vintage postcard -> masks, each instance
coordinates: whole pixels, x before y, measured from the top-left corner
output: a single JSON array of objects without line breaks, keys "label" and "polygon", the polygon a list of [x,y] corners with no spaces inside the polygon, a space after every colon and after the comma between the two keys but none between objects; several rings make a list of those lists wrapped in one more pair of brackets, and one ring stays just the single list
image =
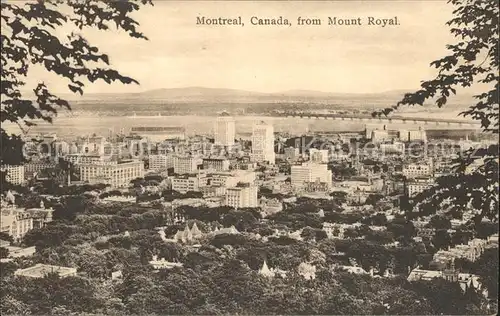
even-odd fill
[{"label": "vintage postcard", "polygon": [[0,150],[1,212],[0,251],[1,315],[490,315],[498,313],[498,227],[499,9],[497,0],[233,1],[97,0],[1,0],[1,139]]}]

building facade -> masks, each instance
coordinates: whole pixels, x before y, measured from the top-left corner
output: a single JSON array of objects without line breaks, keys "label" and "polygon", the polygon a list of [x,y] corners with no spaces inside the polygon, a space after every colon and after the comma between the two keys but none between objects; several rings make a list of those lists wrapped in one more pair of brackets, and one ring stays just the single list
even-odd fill
[{"label": "building facade", "polygon": [[424,177],[418,177],[411,180],[407,183],[408,191],[408,196],[413,197],[429,188],[432,184],[431,179]]},{"label": "building facade", "polygon": [[49,169],[53,169],[57,167],[57,163],[53,162],[45,161],[32,161],[25,164],[25,178],[27,179],[31,178],[37,173],[44,170]]},{"label": "building facade", "polygon": [[78,154],[77,154],[68,154],[63,158],[67,161],[75,165],[84,164],[97,164],[102,163],[106,161],[105,157],[101,155]]},{"label": "building facade", "polygon": [[260,122],[253,126],[252,137],[252,150],[251,152],[252,160],[256,162],[266,162],[271,164],[275,164],[274,139],[274,130],[273,126],[268,124],[264,122]]},{"label": "building facade", "polygon": [[408,141],[413,142],[427,142],[427,136],[426,131],[421,128],[417,130],[410,130],[408,134]]},{"label": "building facade", "polygon": [[190,191],[199,192],[201,188],[207,185],[207,175],[204,173],[200,173],[196,174],[189,175],[187,174],[177,175],[172,178],[172,190],[177,191],[184,194]]},{"label": "building facade", "polygon": [[203,161],[203,169],[208,170],[206,169],[211,169],[217,171],[228,171],[230,167],[230,162],[228,159],[222,158],[204,158]]},{"label": "building facade", "polygon": [[405,177],[411,179],[411,178],[420,177],[428,177],[432,175],[433,171],[432,165],[428,163],[410,163],[412,164],[403,165],[403,167],[402,172]]},{"label": "building facade", "polygon": [[258,187],[252,184],[248,183],[240,183],[235,187],[226,189],[226,194],[225,205],[235,208],[251,208],[259,206],[257,195],[258,191]]},{"label": "building facade", "polygon": [[13,237],[15,241],[22,239],[27,232],[33,228],[33,218],[30,213],[25,212],[24,210],[13,207],[2,207],[1,216],[1,232],[5,233]]},{"label": "building facade", "polygon": [[152,142],[159,142],[172,139],[185,139],[185,128],[176,126],[171,127],[161,126],[136,126],[131,128],[130,133],[142,136],[146,138]]},{"label": "building facade", "polygon": [[402,142],[391,142],[389,143],[381,143],[379,146],[380,149],[383,154],[401,154],[405,152],[405,144]]},{"label": "building facade", "polygon": [[229,116],[225,111],[221,116],[217,118],[215,125],[215,144],[222,146],[233,146],[235,138],[235,121],[233,117]]},{"label": "building facade", "polygon": [[292,147],[288,147],[284,149],[284,158],[285,160],[294,161],[298,160],[300,156],[300,152],[299,148]]},{"label": "building facade", "polygon": [[229,172],[222,172],[210,173],[208,176],[208,184],[214,186],[220,186],[228,188],[231,187],[235,187],[239,182],[248,183],[254,183],[256,179],[256,174],[254,171],[242,170],[234,170]]},{"label": "building facade", "polygon": [[311,162],[322,163],[328,163],[329,159],[329,151],[327,150],[321,150],[313,148],[312,147],[309,151],[309,157]]},{"label": "building facade", "polygon": [[327,165],[325,164],[305,163],[305,164],[293,166],[291,168],[291,183],[294,188],[302,188],[306,187],[308,183],[325,183],[330,188],[332,185],[332,172],[327,169]]},{"label": "building facade", "polygon": [[190,156],[177,156],[174,160],[174,173],[179,174],[189,174],[196,173],[198,169],[198,165],[200,161],[200,160],[194,157]]},{"label": "building facade", "polygon": [[91,183],[101,183],[108,184],[112,187],[124,187],[128,186],[131,180],[144,176],[144,162],[137,160],[130,160],[126,161],[102,163],[98,164],[80,164],[80,180]]},{"label": "building facade", "polygon": [[156,155],[150,155],[149,158],[149,169],[160,171],[162,171],[166,170],[170,168],[174,168],[175,160],[175,156],[171,154],[160,154]]},{"label": "building facade", "polygon": [[6,181],[7,181],[15,185],[20,185],[24,184],[25,180],[25,166],[23,165],[2,165],[0,169],[1,171],[6,172]]}]

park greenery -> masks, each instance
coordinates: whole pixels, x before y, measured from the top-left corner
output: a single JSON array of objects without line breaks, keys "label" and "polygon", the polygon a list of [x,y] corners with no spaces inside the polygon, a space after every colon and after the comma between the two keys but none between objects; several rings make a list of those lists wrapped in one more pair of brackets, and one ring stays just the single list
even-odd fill
[{"label": "park greenery", "polygon": [[[389,115],[404,106],[423,106],[426,101],[432,102],[439,107],[444,107],[452,96],[473,86],[481,87],[482,91],[474,96],[476,102],[460,115],[480,122],[484,133],[499,134],[499,55],[499,9],[497,0],[474,1],[460,0],[448,0],[449,4],[454,7],[453,17],[447,24],[456,40],[456,43],[446,45],[449,54],[432,62],[431,66],[435,68],[437,75],[433,79],[422,81],[420,90],[406,94],[402,100],[392,107],[373,113],[374,116]],[[477,210],[476,220],[479,224],[484,217],[498,222],[499,210],[498,190],[499,168],[499,149],[497,144],[475,149],[470,149],[455,161],[454,173],[438,178],[435,185],[418,196],[414,202],[414,206],[422,208],[430,207],[434,209],[443,208],[453,212],[463,212],[472,207]]]},{"label": "park greenery", "polygon": [[[366,214],[361,221],[381,223],[388,230],[379,232],[364,224],[356,229],[352,236],[344,239],[328,239],[320,227],[325,220],[317,215],[320,206],[326,209],[325,215],[344,214],[337,222],[354,222],[358,214],[347,214],[332,200],[319,201],[304,199],[272,217],[263,220],[258,209],[241,209],[182,206],[174,210],[164,206],[153,207],[132,203],[103,203],[82,195],[62,197],[55,205],[54,222],[44,228],[31,230],[22,241],[22,246],[36,246],[36,255],[2,264],[2,314],[63,314],[67,315],[100,314],[349,314],[483,314],[485,301],[478,293],[463,293],[457,284],[441,280],[411,283],[405,277],[408,267],[428,267],[437,242],[429,240],[418,243],[410,239],[416,234],[410,222],[401,217],[387,223],[377,214]],[[28,267],[38,263],[77,267],[79,276],[61,279],[55,274],[39,279],[27,279],[12,275],[15,269]],[[498,292],[493,271],[498,263],[498,253],[488,250],[478,262],[457,262],[473,273],[480,274],[493,296]],[[195,222],[204,235],[196,252],[189,245],[162,240],[157,228],[165,229],[167,239]],[[380,275],[388,268],[396,275],[391,278],[374,278],[367,275],[354,275],[338,270],[337,266],[350,265],[352,260],[368,271],[374,267]],[[183,267],[155,272],[148,263],[154,255],[173,262],[183,262]],[[286,277],[267,278],[257,273],[265,260],[269,266],[287,271]],[[307,280],[298,274],[298,266],[304,262],[315,264],[317,271],[315,280]],[[241,233],[212,235],[206,234],[214,227],[234,226]],[[276,230],[292,232],[302,228],[301,240],[283,236],[273,236]],[[122,270],[122,278],[111,281],[111,273]],[[402,242],[402,247],[388,247],[395,239]],[[180,215],[186,221],[180,224],[171,221]],[[431,223],[438,227],[447,226],[436,219]]]}]

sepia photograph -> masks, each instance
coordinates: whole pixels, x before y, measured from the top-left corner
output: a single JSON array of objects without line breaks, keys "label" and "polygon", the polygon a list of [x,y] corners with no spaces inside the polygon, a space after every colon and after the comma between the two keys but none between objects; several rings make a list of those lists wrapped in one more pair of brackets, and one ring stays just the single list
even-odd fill
[{"label": "sepia photograph", "polygon": [[477,315],[498,314],[499,151],[499,0],[333,0],[329,1],[105,0],[1,0],[0,253],[0,315],[9,315]]}]

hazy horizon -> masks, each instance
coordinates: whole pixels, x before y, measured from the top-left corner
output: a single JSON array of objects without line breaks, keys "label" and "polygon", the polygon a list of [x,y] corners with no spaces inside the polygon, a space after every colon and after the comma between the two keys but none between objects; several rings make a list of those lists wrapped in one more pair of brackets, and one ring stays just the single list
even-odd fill
[{"label": "hazy horizon", "polygon": [[[447,54],[445,45],[453,42],[449,29],[445,24],[452,16],[453,7],[444,1],[381,1],[359,2],[336,1],[280,2],[218,2],[200,1],[196,2],[156,1],[154,7],[146,6],[134,15],[140,25],[139,30],[148,37],[149,41],[133,39],[122,33],[87,29],[82,32],[89,42],[110,56],[111,65],[123,74],[139,81],[140,85],[107,84],[103,82],[85,85],[85,93],[132,93],[160,89],[195,87],[242,90],[266,93],[276,93],[293,90],[308,90],[329,93],[380,93],[396,90],[413,90],[418,88],[421,80],[430,79],[435,75],[435,70],[429,66],[430,62]],[[348,18],[374,16],[384,18],[398,17],[401,25],[390,27],[333,27],[328,25],[300,27],[294,25],[290,27],[252,26],[239,27],[196,25],[197,16],[216,17],[238,17],[248,20],[251,16],[268,17],[285,17],[295,24],[297,17],[319,17],[323,19],[332,16]],[[39,69],[31,68],[29,79],[30,86],[39,81],[45,81],[53,91],[60,94],[70,92],[66,87],[67,81]]]}]

